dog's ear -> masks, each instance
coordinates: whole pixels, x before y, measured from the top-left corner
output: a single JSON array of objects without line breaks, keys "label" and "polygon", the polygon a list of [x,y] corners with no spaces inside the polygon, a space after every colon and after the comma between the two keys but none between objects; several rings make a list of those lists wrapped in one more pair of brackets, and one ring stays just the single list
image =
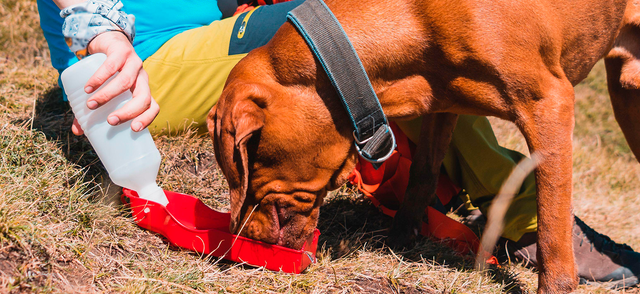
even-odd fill
[{"label": "dog's ear", "polygon": [[265,115],[263,110],[255,102],[250,99],[246,99],[237,103],[232,112],[232,122],[234,126],[234,134],[235,144],[233,157],[237,169],[240,182],[233,186],[230,184],[231,220],[230,227],[231,232],[237,232],[240,228],[240,219],[238,219],[243,207],[243,203],[245,202],[249,183],[249,157],[247,147],[249,140],[258,132],[262,129],[265,123]]}]

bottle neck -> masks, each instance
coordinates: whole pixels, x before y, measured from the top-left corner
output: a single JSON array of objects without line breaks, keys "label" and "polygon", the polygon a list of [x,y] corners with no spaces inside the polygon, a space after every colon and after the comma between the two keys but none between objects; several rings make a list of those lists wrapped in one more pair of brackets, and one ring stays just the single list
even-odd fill
[{"label": "bottle neck", "polygon": [[148,185],[144,187],[138,191],[137,191],[140,198],[158,203],[164,206],[166,206],[169,202],[164,192],[157,184],[153,183],[152,185]]}]

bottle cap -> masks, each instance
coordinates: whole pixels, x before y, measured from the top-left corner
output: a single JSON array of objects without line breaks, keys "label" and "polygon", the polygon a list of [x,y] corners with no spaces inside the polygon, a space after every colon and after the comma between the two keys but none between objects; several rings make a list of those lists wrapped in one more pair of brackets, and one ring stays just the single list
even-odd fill
[{"label": "bottle cap", "polygon": [[104,53],[95,53],[83,59],[64,70],[61,75],[61,79],[65,92],[69,96],[84,88],[86,84],[91,77],[105,61],[107,57]]}]

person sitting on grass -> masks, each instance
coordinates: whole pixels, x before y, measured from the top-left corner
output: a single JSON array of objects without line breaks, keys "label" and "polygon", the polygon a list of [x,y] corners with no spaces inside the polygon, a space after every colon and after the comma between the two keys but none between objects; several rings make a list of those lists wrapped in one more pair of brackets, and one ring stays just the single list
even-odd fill
[{"label": "person sitting on grass", "polygon": [[[263,6],[223,19],[222,7],[228,17],[238,6],[235,0],[205,1],[143,1],[93,0],[85,2],[74,0],[38,1],[42,29],[49,46],[52,65],[60,72],[87,54],[106,53],[107,60],[86,85],[85,92],[94,94],[87,103],[88,108],[95,109],[126,90],[132,90],[133,99],[122,108],[109,115],[108,122],[114,126],[131,120],[131,129],[138,131],[148,127],[152,133],[178,134],[185,126],[194,126],[205,133],[207,114],[217,101],[223,89],[227,76],[236,63],[251,50],[267,43],[286,19],[286,13],[300,4],[301,0]],[[485,117],[462,115],[459,119],[443,166],[449,178],[468,193],[468,201],[484,213],[517,162],[526,157],[522,154],[499,146],[489,122]],[[608,237],[592,229],[576,217],[573,232],[573,243],[579,275],[582,282],[605,282],[612,287],[630,287],[639,283],[640,269],[640,255],[628,246],[615,243]],[[535,179],[532,173],[526,179],[507,212],[499,255],[509,255],[536,265],[536,233],[537,227]],[[420,124],[413,122],[397,122],[409,139],[418,140]],[[84,132],[75,120],[71,130],[78,136]],[[114,80],[100,90],[95,91],[116,72],[120,72]],[[270,3],[283,1],[256,0]]]}]

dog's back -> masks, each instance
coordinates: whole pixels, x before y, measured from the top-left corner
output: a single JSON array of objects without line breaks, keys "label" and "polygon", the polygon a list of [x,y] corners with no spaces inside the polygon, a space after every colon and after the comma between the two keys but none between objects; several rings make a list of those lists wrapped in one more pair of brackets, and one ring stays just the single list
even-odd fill
[{"label": "dog's back", "polygon": [[[521,99],[527,100],[540,93],[515,93],[536,84],[545,84],[548,77],[565,78],[573,85],[584,79],[595,63],[611,49],[625,11],[626,0],[609,1],[597,0],[584,1],[556,0],[487,1],[481,0],[413,0],[348,1],[328,0],[328,4],[342,24],[360,57],[376,89],[384,96],[390,85],[407,78],[420,76],[423,80],[415,99],[405,98],[409,104],[428,104],[429,112],[453,111],[482,115],[496,115],[507,119],[506,113],[510,111],[504,101],[519,95]],[[307,48],[301,39],[274,42],[278,48],[271,48],[271,54],[283,54],[281,60],[290,61],[274,63],[274,72],[283,77],[315,76],[316,68],[313,63],[298,67],[288,65],[311,60],[305,51],[296,55],[285,53],[295,48]],[[415,116],[411,111],[402,117],[407,118]],[[404,95],[413,96],[412,91]],[[291,27],[284,30],[295,30]]]}]

